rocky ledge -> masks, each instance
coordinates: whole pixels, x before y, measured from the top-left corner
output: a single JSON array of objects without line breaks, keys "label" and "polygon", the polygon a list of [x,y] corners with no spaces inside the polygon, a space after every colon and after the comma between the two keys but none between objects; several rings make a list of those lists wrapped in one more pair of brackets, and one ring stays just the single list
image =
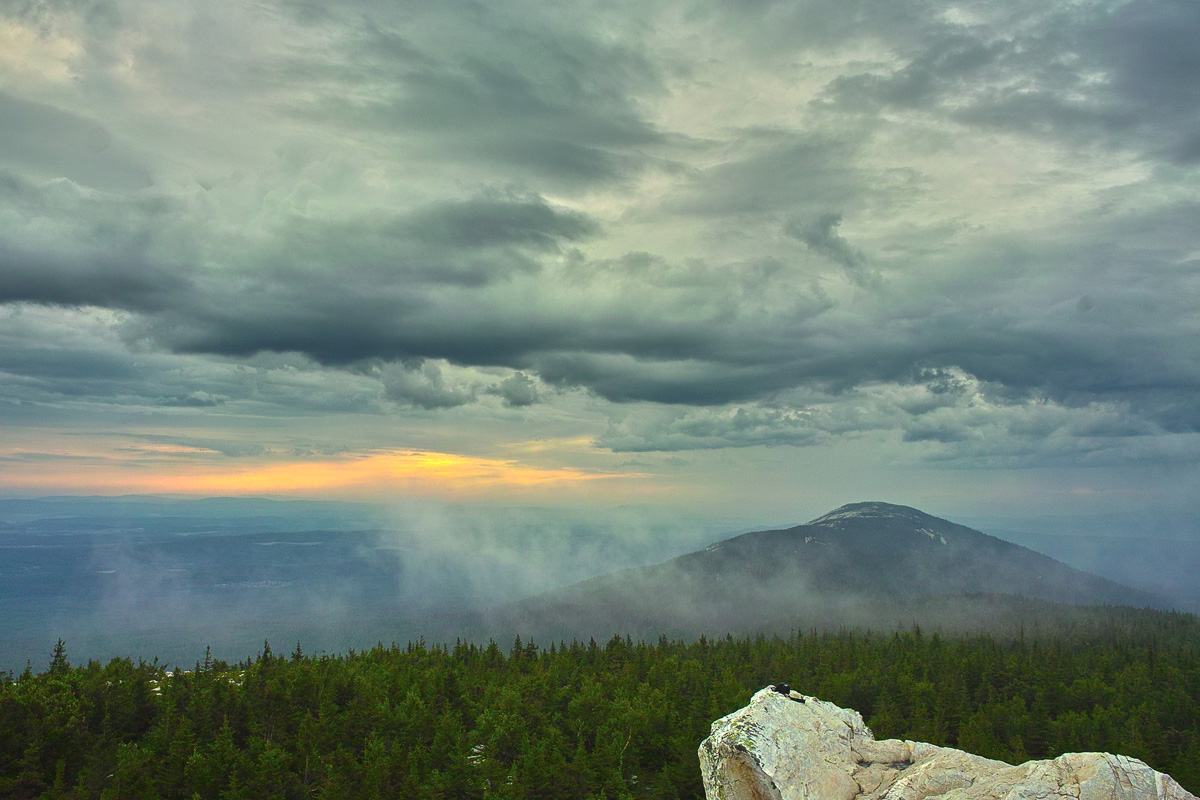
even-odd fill
[{"label": "rocky ledge", "polygon": [[780,687],[769,687],[756,693],[748,706],[713,723],[711,734],[698,748],[707,800],[921,800],[944,797],[948,800],[1198,800],[1171,778],[1136,759],[1104,753],[1069,753],[1052,760],[1031,761],[1015,766],[962,751],[919,742],[895,740],[876,741],[859,713]]}]

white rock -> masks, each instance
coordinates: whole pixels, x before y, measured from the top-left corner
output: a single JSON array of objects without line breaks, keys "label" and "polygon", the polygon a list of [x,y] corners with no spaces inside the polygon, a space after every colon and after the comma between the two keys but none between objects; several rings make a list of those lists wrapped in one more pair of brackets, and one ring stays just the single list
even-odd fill
[{"label": "white rock", "polygon": [[748,706],[713,723],[711,734],[698,749],[707,800],[921,800],[944,797],[948,800],[1198,800],[1171,778],[1136,759],[1104,753],[1069,753],[1052,760],[1032,761],[1016,766],[953,749],[917,742],[894,740],[876,741],[859,713],[793,691],[788,697],[768,688],[757,692]]}]

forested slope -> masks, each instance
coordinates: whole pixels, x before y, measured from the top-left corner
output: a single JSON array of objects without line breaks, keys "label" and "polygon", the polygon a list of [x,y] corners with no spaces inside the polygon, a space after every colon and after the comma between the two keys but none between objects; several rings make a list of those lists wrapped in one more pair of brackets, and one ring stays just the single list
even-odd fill
[{"label": "forested slope", "polygon": [[418,644],[337,656],[273,655],[268,648],[253,661],[233,666],[218,662],[169,676],[159,665],[121,660],[71,668],[63,652],[42,675],[28,672],[0,686],[0,796],[82,798],[375,798],[701,798],[696,749],[711,721],[743,705],[755,689],[779,681],[861,712],[879,736],[926,740],[1012,761],[1080,750],[1105,750],[1133,755],[1172,775],[1193,792],[1200,790],[1200,619],[1187,615],[1106,608],[1064,625],[1003,639],[990,636],[942,637],[915,629],[887,634],[852,632],[643,644],[616,637],[605,644],[428,647]]}]

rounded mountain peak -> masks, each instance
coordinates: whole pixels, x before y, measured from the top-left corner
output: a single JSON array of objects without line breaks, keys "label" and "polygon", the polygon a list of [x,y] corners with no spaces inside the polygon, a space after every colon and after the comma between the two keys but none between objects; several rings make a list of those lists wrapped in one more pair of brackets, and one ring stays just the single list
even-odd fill
[{"label": "rounded mountain peak", "polygon": [[857,523],[882,520],[895,521],[907,520],[920,521],[935,519],[929,515],[914,508],[883,502],[873,501],[846,504],[807,523],[810,526],[840,527],[848,523]]}]

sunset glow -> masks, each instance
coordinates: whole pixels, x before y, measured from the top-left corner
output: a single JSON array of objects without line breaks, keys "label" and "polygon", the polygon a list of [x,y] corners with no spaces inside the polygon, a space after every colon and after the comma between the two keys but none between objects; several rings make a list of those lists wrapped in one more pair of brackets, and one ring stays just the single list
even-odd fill
[{"label": "sunset glow", "polygon": [[[618,479],[637,480],[643,475],[609,473],[568,468],[544,468],[507,460],[414,450],[397,450],[315,460],[262,462],[254,465],[196,465],[174,462],[159,463],[151,468],[134,461],[116,459],[64,458],[27,463],[21,469],[0,471],[0,487],[13,491],[43,492],[66,490],[89,494],[277,495],[284,494],[328,496],[382,496],[395,495],[488,497],[503,493],[537,494],[539,490]],[[182,452],[182,448],[163,448],[159,451]]]}]

